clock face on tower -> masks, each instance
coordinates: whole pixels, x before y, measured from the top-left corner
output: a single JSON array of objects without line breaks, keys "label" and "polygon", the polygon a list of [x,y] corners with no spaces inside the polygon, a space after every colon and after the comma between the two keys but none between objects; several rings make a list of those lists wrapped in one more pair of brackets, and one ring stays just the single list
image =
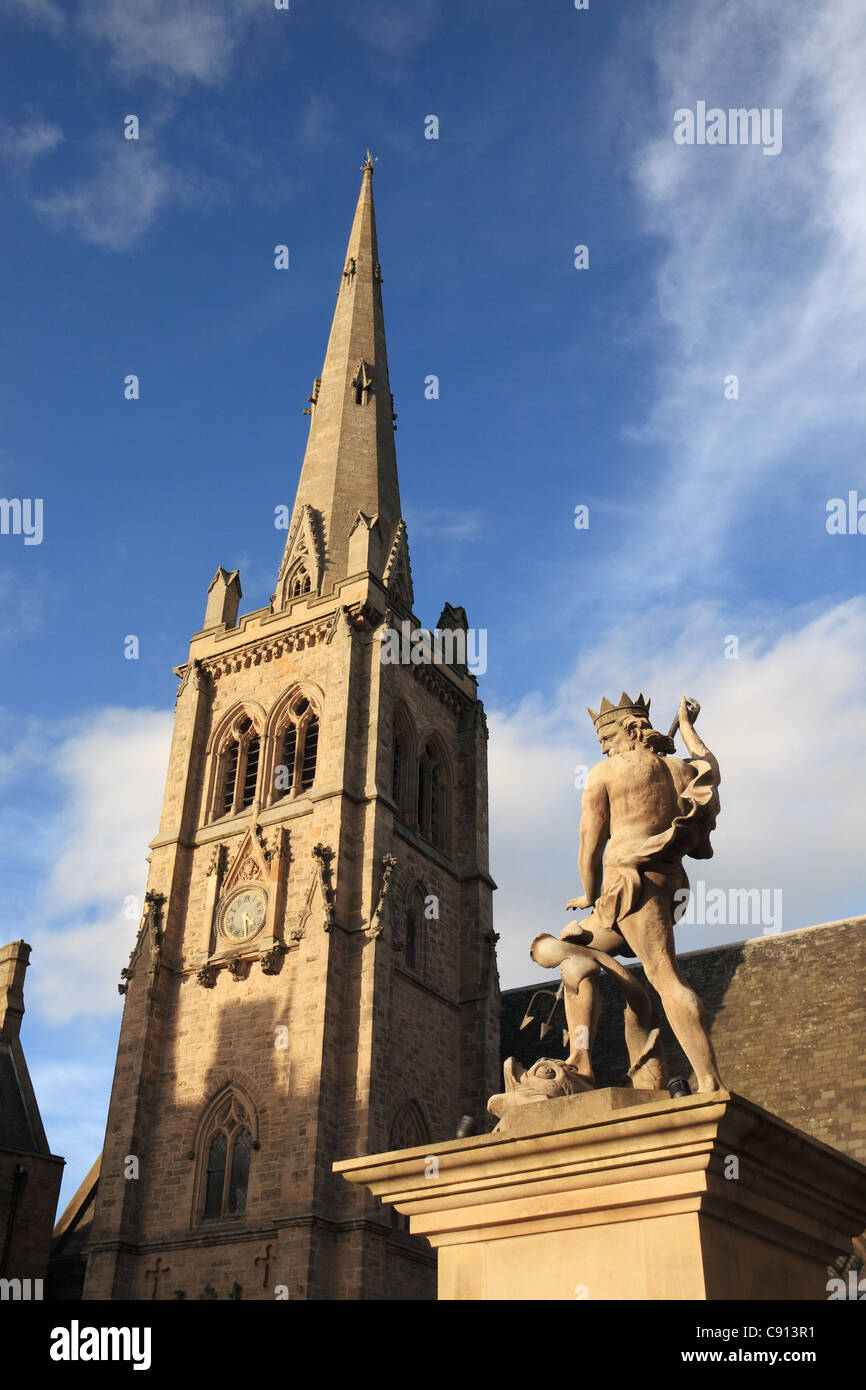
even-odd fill
[{"label": "clock face on tower", "polygon": [[222,906],[219,917],[219,925],[221,933],[232,942],[240,942],[256,934],[264,924],[267,904],[267,896],[264,888],[251,886],[242,889],[229,898]]}]

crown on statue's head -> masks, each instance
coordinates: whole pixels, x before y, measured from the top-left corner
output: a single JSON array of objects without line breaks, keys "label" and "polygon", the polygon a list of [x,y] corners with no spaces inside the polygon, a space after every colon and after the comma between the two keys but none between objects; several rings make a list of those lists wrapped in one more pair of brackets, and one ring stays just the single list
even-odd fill
[{"label": "crown on statue's head", "polygon": [[604,725],[626,713],[632,714],[649,719],[650,700],[645,698],[641,692],[634,702],[624,690],[620,697],[619,703],[615,705],[604,696],[598,713],[588,706],[588,712],[594,723],[597,731]]}]

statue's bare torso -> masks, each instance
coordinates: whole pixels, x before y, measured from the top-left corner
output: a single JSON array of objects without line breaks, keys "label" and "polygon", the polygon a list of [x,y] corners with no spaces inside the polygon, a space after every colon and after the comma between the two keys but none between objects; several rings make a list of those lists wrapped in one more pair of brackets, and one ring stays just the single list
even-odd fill
[{"label": "statue's bare torso", "polygon": [[590,825],[581,824],[582,841],[585,835],[596,836],[594,848],[603,848],[606,840],[606,863],[613,864],[635,855],[647,839],[666,830],[682,809],[681,794],[696,775],[690,762],[671,756],[664,757],[642,747],[606,759],[591,770],[584,793],[584,818],[589,811]]}]

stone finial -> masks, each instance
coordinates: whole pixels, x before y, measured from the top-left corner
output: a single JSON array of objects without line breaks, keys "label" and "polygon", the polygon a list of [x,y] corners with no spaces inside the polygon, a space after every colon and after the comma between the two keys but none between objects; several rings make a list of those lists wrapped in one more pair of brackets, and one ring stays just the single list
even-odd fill
[{"label": "stone finial", "polygon": [[24,980],[30,957],[31,947],[21,939],[0,948],[0,1041],[10,1042],[19,1036],[21,1020],[25,1011],[23,989]]},{"label": "stone finial", "polygon": [[236,624],[239,605],[242,594],[238,570],[228,572],[220,565],[209,586],[204,626],[205,630],[222,624],[232,629]]}]

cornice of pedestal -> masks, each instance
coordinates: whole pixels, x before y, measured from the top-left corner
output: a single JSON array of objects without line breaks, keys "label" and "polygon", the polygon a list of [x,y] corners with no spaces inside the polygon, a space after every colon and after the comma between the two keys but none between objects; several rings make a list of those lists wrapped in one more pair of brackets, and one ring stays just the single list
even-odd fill
[{"label": "cornice of pedestal", "polygon": [[[412,1234],[422,1234],[436,1247],[697,1212],[828,1264],[866,1224],[866,1167],[797,1130],[751,1101],[725,1091],[672,1099],[665,1093],[635,1092],[610,1088],[514,1109],[511,1126],[488,1135],[341,1162],[333,1166],[346,1180],[364,1185],[382,1201],[409,1215]],[[737,1158],[737,1178],[725,1176],[732,1157]]]}]

